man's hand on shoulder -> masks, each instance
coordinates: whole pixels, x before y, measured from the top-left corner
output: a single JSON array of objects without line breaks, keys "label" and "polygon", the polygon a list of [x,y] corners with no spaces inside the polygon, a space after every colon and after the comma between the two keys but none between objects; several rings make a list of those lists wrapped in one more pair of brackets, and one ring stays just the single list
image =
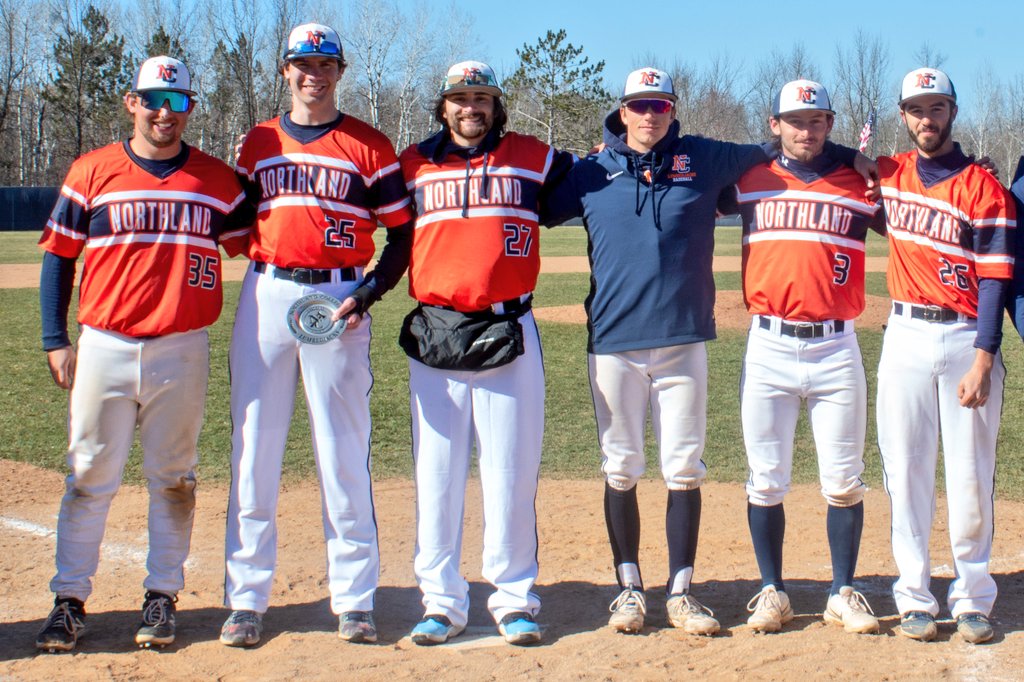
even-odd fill
[{"label": "man's hand on shoulder", "polygon": [[999,178],[999,170],[996,164],[990,157],[986,155],[977,160],[975,163],[995,177]]},{"label": "man's hand on shoulder", "polygon": [[67,346],[62,348],[47,351],[47,360],[51,375],[56,385],[67,390],[71,388],[73,384],[76,365],[76,353],[73,346]]},{"label": "man's hand on shoulder", "polygon": [[858,152],[854,160],[854,168],[858,174],[860,174],[865,181],[867,188],[864,196],[872,203],[877,203],[881,195],[880,191],[878,166],[876,162],[863,154]]}]

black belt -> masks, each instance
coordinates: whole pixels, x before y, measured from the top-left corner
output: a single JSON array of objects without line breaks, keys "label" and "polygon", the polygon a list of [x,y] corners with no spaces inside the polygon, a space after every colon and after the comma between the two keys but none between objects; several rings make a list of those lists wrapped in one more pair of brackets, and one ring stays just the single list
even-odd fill
[{"label": "black belt", "polygon": [[[928,305],[918,305],[908,304],[910,309],[910,318],[929,322],[942,323],[957,321],[961,319],[961,314],[954,310],[938,306]],[[904,315],[904,304],[899,302],[893,302],[894,312],[898,315]]]},{"label": "black belt", "polygon": [[[780,321],[779,330],[780,335],[798,338],[823,338],[831,326],[831,332],[838,335],[845,330],[845,320],[837,320],[830,323],[815,322],[789,323]],[[759,325],[761,329],[771,330],[771,318],[764,316],[759,316]]]},{"label": "black belt", "polygon": [[[284,268],[277,266],[270,266],[273,278],[283,279],[302,284],[313,285],[328,283],[332,281],[335,272],[338,272],[340,280],[344,282],[353,281],[357,279],[356,269],[352,267],[337,269]],[[258,273],[267,273],[269,264],[263,262],[254,262],[254,270]]]},{"label": "black belt", "polygon": [[[493,304],[491,308],[480,311],[460,311],[467,315],[488,311],[493,311],[497,314],[512,315],[521,315],[532,309],[532,294],[524,300],[519,297],[500,302]],[[457,309],[451,306],[433,305],[433,307],[456,311]],[[500,306],[503,312],[498,314],[493,308]],[[430,304],[421,304],[424,305],[432,305]]]},{"label": "black belt", "polygon": [[532,308],[532,294],[524,300],[519,297],[501,302],[492,306],[492,310],[500,305],[503,312],[500,314],[513,314],[520,315],[524,314]]}]

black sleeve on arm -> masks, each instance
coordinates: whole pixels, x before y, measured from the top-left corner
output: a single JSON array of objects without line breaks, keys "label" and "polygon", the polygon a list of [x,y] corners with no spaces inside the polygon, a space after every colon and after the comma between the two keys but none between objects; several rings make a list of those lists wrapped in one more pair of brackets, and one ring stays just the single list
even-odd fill
[{"label": "black sleeve on arm", "polygon": [[857,149],[838,145],[828,140],[824,144],[823,152],[829,158],[848,167],[853,168],[855,159],[859,153]]},{"label": "black sleeve on arm", "polygon": [[774,140],[763,143],[759,145],[765,156],[764,162],[768,163],[778,158],[781,152],[779,144]]},{"label": "black sleeve on arm", "polygon": [[977,331],[974,347],[994,354],[999,349],[1002,339],[1003,310],[1005,300],[1011,284],[1010,280],[981,278],[978,287],[978,308]]},{"label": "black sleeve on arm", "polygon": [[730,185],[722,190],[719,195],[717,202],[717,210],[722,215],[730,215],[739,213],[739,207],[737,195],[737,189],[735,185]]},{"label": "black sleeve on arm", "polygon": [[72,345],[68,334],[68,313],[73,290],[77,259],[61,257],[49,252],[44,252],[40,280],[40,300],[42,327],[42,342],[44,351],[55,350]]},{"label": "black sleeve on arm", "polygon": [[409,264],[415,221],[410,221],[397,227],[386,229],[386,243],[381,253],[374,270],[365,277],[363,282],[351,295],[357,302],[357,313],[362,314],[399,282]]},{"label": "black sleeve on arm", "polygon": [[558,225],[574,217],[579,217],[580,213],[573,182],[570,174],[577,159],[572,153],[555,151],[551,166],[538,194],[539,216],[539,224],[551,227]]}]

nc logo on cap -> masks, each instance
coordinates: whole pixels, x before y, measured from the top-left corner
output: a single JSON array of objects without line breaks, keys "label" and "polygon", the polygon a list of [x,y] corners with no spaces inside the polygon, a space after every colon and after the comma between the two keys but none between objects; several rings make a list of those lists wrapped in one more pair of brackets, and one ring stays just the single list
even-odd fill
[{"label": "nc logo on cap", "polygon": [[660,75],[657,71],[650,70],[648,71],[641,71],[639,75],[640,77],[640,85],[647,86],[655,86],[659,85]]},{"label": "nc logo on cap", "polygon": [[311,30],[306,32],[306,40],[315,48],[319,49],[322,41],[326,36],[325,32],[319,31],[313,31]]},{"label": "nc logo on cap", "polygon": [[797,101],[806,104],[816,104],[816,96],[817,92],[815,88],[808,86],[804,86],[796,88]]},{"label": "nc logo on cap", "polygon": [[926,89],[933,89],[935,86],[935,74],[926,72],[927,73],[920,73],[916,74],[916,78],[915,87]]},{"label": "nc logo on cap", "polygon": [[167,83],[175,83],[177,80],[177,67],[170,64],[157,64],[158,72],[157,77],[161,80]]}]

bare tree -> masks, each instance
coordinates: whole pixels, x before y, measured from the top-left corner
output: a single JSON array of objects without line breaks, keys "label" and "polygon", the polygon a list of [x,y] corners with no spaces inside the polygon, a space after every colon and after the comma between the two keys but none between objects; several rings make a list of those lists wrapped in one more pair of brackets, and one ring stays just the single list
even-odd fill
[{"label": "bare tree", "polygon": [[343,33],[353,55],[353,60],[360,73],[357,91],[365,101],[368,111],[369,123],[380,130],[382,121],[382,101],[388,77],[391,72],[392,53],[396,45],[398,35],[403,31],[402,16],[390,0],[358,0],[350,12]]},{"label": "bare tree", "polygon": [[947,58],[946,54],[939,51],[937,47],[928,42],[924,42],[914,54],[913,57],[919,67],[929,67],[941,69]]},{"label": "bare tree", "polygon": [[[795,43],[788,54],[784,54],[776,48],[768,55],[760,60],[755,66],[746,100],[750,116],[747,129],[749,138],[753,140],[764,140],[771,137],[771,132],[768,122],[774,100],[784,84],[792,80],[807,79],[822,82],[821,72],[808,53],[803,43]],[[826,90],[833,91],[826,83]]]},{"label": "bare tree", "polygon": [[836,80],[833,97],[837,112],[832,137],[843,144],[856,146],[859,134],[872,109],[878,109],[875,139],[877,149],[885,150],[890,153],[896,151],[897,139],[895,132],[898,128],[891,127],[894,122],[898,125],[898,114],[885,105],[893,101],[893,94],[896,90],[891,72],[890,48],[878,37],[870,35],[858,28],[853,38],[853,44],[849,47],[837,46],[833,70]]}]

